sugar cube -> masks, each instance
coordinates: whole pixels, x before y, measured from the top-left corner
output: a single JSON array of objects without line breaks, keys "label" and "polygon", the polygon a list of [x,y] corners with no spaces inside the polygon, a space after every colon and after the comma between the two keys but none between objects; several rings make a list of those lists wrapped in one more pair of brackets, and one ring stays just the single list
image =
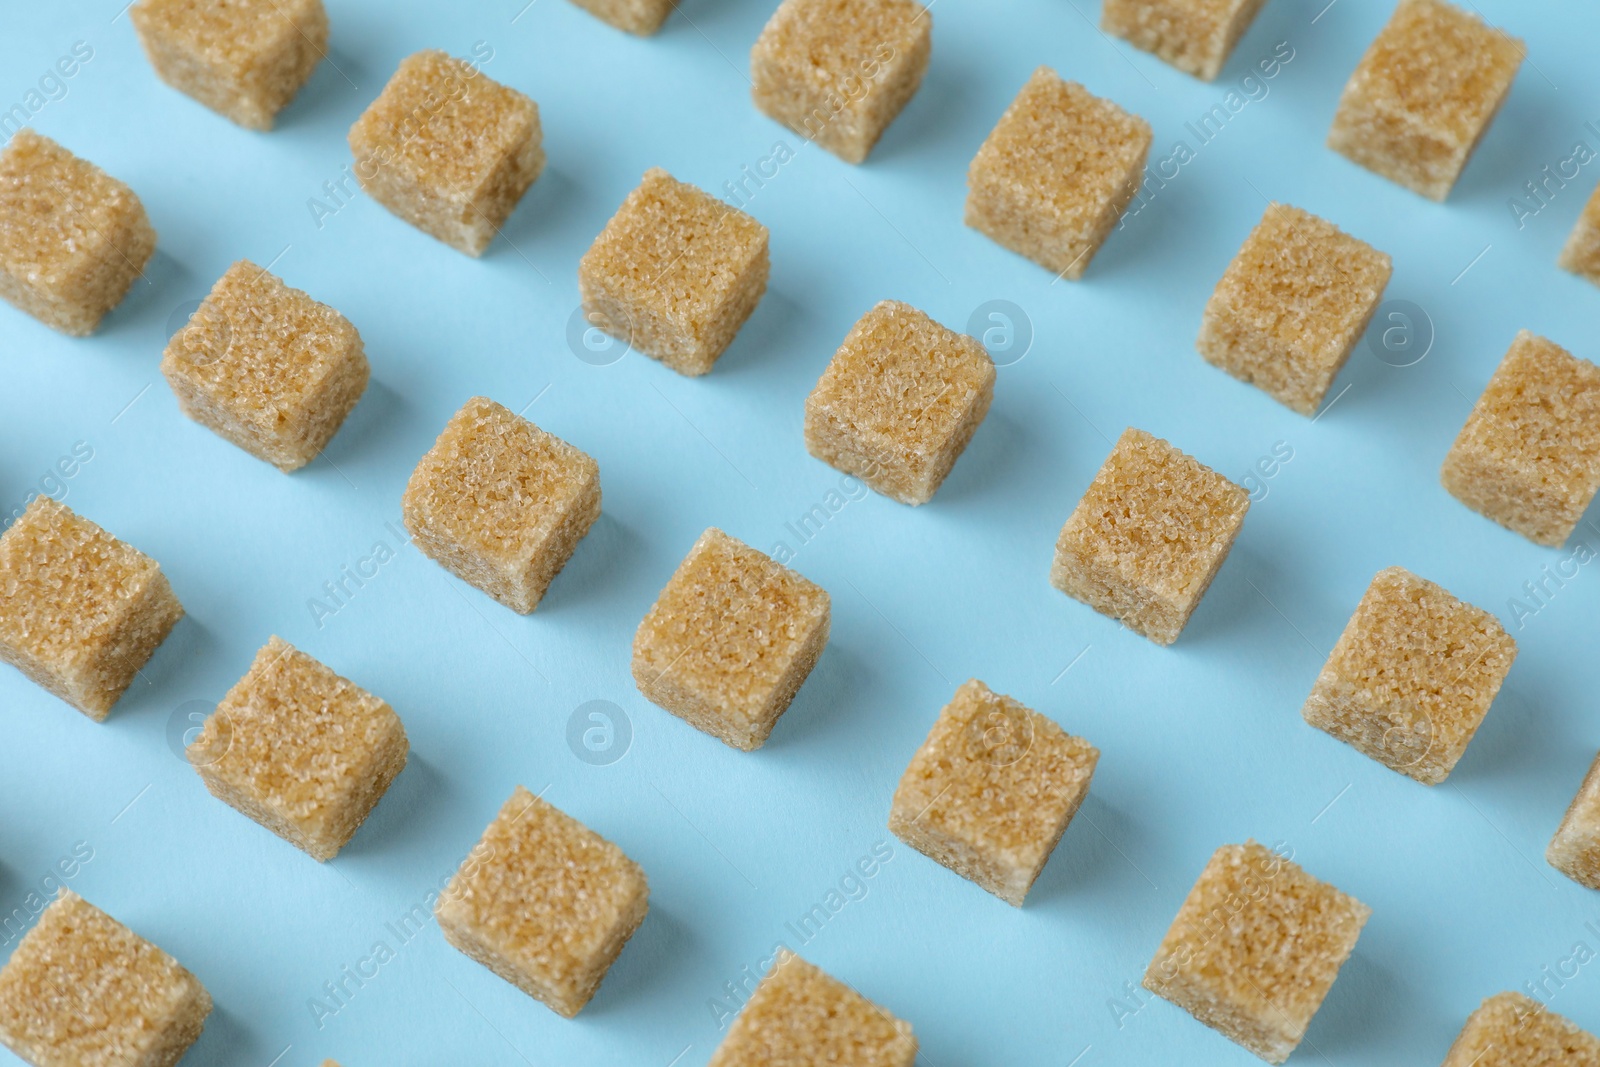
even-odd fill
[{"label": "sugar cube", "polygon": [[605,974],[647,915],[649,890],[644,872],[615,845],[519,785],[439,898],[434,912],[448,943],[563,1016],[573,1018],[595,994]]},{"label": "sugar cube", "polygon": [[1328,146],[1363,167],[1436,201],[1446,199],[1509,92],[1526,52],[1523,43],[1484,23],[1481,18],[1442,0],[1400,0],[1393,17],[1366,53],[1345,88],[1328,139]]},{"label": "sugar cube", "polygon": [[0,297],[54,329],[78,337],[93,333],[106,314],[122,301],[154,252],[157,237],[140,200],[128,186],[47,138],[25,128],[16,133],[0,155]]},{"label": "sugar cube", "polygon": [[1600,486],[1600,368],[1547,340],[1522,330],[1491,379],[1446,458],[1442,470],[1443,487],[1469,508],[1542,545],[1561,546],[1570,537]]},{"label": "sugar cube", "polygon": [[330,28],[323,0],[233,0],[220,4],[209,0],[139,0],[129,12],[145,53],[161,80],[239,125],[258,130],[271,130],[276,116],[302,88],[326,53]]},{"label": "sugar cube", "polygon": [[713,527],[702,534],[640,624],[633,642],[632,675],[644,697],[733,747],[752,752],[764,743],[819,659],[830,632],[830,598],[826,591],[764,554]]},{"label": "sugar cube", "polygon": [[1600,890],[1600,757],[1597,756],[1546,851],[1546,858],[1551,865],[1575,881],[1590,888]]},{"label": "sugar cube", "polygon": [[810,454],[899,502],[918,506],[930,500],[970,441],[991,406],[996,373],[992,359],[979,341],[947,329],[914,307],[894,301],[882,301],[859,320],[846,338],[805,403],[804,440]]},{"label": "sugar cube", "polygon": [[158,563],[47,496],[38,496],[0,539],[0,659],[18,668],[28,678],[98,722],[103,720],[184,613]]},{"label": "sugar cube", "polygon": [[487,78],[476,65],[430,49],[406,58],[374,103],[360,117],[348,133],[358,182],[371,197],[398,217],[462,252],[475,257],[483,253],[541,172],[545,163],[538,107],[527,95]]},{"label": "sugar cube", "polygon": [[771,969],[750,996],[711,1059],[707,1067],[795,1067],[827,1064],[854,1067],[914,1067],[918,1045],[911,1026],[787,949],[780,950]]},{"label": "sugar cube", "polygon": [[1190,892],[1145,974],[1142,985],[1269,1063],[1282,1064],[1297,1047],[1353,948],[1372,911],[1365,904],[1308,874],[1288,857],[1254,842],[1218,848]]},{"label": "sugar cube", "polygon": [[359,332],[336,310],[291,287],[255,264],[240,260],[221,277],[184,328],[172,335],[160,366],[185,415],[246,451],[286,472],[303,467],[322,452],[361,397],[369,381],[370,369]]},{"label": "sugar cube", "polygon": [[1587,203],[1559,257],[1558,264],[1561,268],[1580,276],[1595,284],[1600,286],[1600,187],[1597,187]]},{"label": "sugar cube", "polygon": [[1443,782],[1460,759],[1485,717],[1517,653],[1516,643],[1492,614],[1459,600],[1437,585],[1396,566],[1377,573],[1330,655],[1303,709],[1304,720],[1396,771],[1429,785]]},{"label": "sugar cube", "polygon": [[770,268],[768,229],[752,217],[653,167],[627,198],[580,261],[579,280],[583,310],[589,322],[683,375],[696,376],[708,373],[757,306],[766,289]]},{"label": "sugar cube", "polygon": [[196,978],[169,955],[64,887],[20,942],[0,974],[0,1043],[34,1067],[173,1067],[198,1038],[213,1005],[211,997]]},{"label": "sugar cube", "polygon": [[347,844],[406,764],[409,748],[403,725],[390,706],[274,635],[257,654],[248,672],[226,695],[187,752],[210,793],[320,861],[330,860]]},{"label": "sugar cube", "polygon": [[1207,305],[1197,346],[1203,358],[1244,382],[1252,383],[1288,407],[1308,416],[1315,414],[1332,383],[1368,327],[1393,271],[1390,257],[1314,215],[1291,206],[1272,204],[1227,270]]},{"label": "sugar cube", "polygon": [[907,844],[1011,904],[1019,908],[1088,792],[1100,751],[1013,698],[995,693],[979,680],[970,680],[957,690],[901,778],[892,803],[888,828]]},{"label": "sugar cube", "polygon": [[998,243],[1069,280],[1079,280],[1139,189],[1153,135],[1149,123],[1042,66],[1036,70],[980,148],[969,167],[965,222]]},{"label": "sugar cube", "polygon": [[572,0],[575,4],[614,27],[641,36],[653,34],[657,31],[676,5],[676,0]]},{"label": "sugar cube", "polygon": [[1100,28],[1188,73],[1209,82],[1219,75],[1241,37],[1245,34],[1266,0],[1104,0]]},{"label": "sugar cube", "polygon": [[1158,438],[1132,427],[1124,433],[1059,534],[1050,581],[1058,589],[1159,644],[1171,645],[1178,637],[1231,550],[1251,503],[1247,491]]},{"label": "sugar cube", "polygon": [[915,95],[927,69],[931,53],[931,13],[915,0],[783,0],[761,33],[751,52],[752,97],[757,109],[850,164],[863,162],[891,123]]},{"label": "sugar cube", "polygon": [[1600,1039],[1522,993],[1505,992],[1488,998],[1472,1013],[1450,1050],[1442,1067],[1600,1067]]},{"label": "sugar cube", "polygon": [[531,614],[601,512],[601,493],[598,464],[580,450],[484,397],[473,397],[456,413],[412,474],[403,497],[403,521],[418,548],[454,574],[520,614]]}]

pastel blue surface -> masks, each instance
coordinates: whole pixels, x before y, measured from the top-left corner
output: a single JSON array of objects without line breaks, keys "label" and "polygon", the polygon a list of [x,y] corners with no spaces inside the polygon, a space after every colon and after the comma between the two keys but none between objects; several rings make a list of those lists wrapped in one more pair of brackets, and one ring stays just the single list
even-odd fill
[{"label": "pastel blue surface", "polygon": [[[161,561],[189,614],[103,726],[0,669],[0,917],[26,904],[65,860],[69,885],[172,953],[204,980],[218,1007],[187,1064],[704,1064],[721,1037],[729,993],[783,941],[915,1025],[927,1067],[1257,1062],[1171,1005],[1129,993],[1212,850],[1248,838],[1285,843],[1308,870],[1368,902],[1374,914],[1296,1062],[1436,1064],[1482,997],[1533,983],[1553,1008],[1600,1032],[1600,963],[1600,898],[1546,866],[1542,852],[1600,743],[1599,572],[1573,563],[1537,602],[1523,592],[1573,555],[1537,547],[1464,509],[1438,486],[1440,460],[1516,331],[1526,327],[1595,358],[1600,292],[1553,266],[1600,166],[1512,212],[1507,199],[1600,138],[1599,12],[1579,1],[1476,0],[1485,15],[1532,45],[1511,97],[1448,204],[1436,205],[1352,166],[1322,146],[1344,81],[1391,11],[1388,0],[1272,0],[1215,84],[1203,84],[1098,33],[1094,0],[943,0],[928,80],[864,167],[849,167],[768,121],[748,102],[748,52],[773,3],[688,0],[655,39],[629,38],[561,0],[331,0],[332,55],[269,136],[240,130],[156,81],[116,0],[14,5],[0,41],[0,109],[44,84],[33,125],[134,186],[161,236],[148,276],[92,340],[67,339],[0,305],[0,509],[48,491]],[[622,845],[649,872],[652,911],[587,1011],[565,1022],[445,945],[434,924],[401,938],[396,925],[444,881],[518,782]],[[191,713],[215,702],[275,632],[392,702],[411,734],[412,762],[345,853],[321,866],[209,796],[176,749]],[[904,299],[960,330],[988,300],[1011,301],[1032,325],[1031,349],[1004,351],[993,410],[934,502],[915,510],[860,491],[803,451],[801,403],[851,323],[880,298]],[[748,169],[770,176],[740,196],[772,232],[772,288],[712,375],[689,381],[638,355],[576,357],[568,342],[579,256],[645,169],[655,164],[720,195]],[[733,752],[641,699],[628,674],[633,629],[695,537],[710,524],[773,551],[833,593],[832,643],[766,748]],[[884,828],[893,785],[955,685],[973,675],[1043,711],[1103,750],[1091,796],[1020,912],[895,841]],[[1265,206],[1264,196],[1308,208],[1395,256],[1391,297],[1423,308],[1437,336],[1419,364],[1360,347],[1314,423],[1210,367],[1192,348],[1205,299]],[[1299,706],[1372,575],[1398,563],[1499,614],[1521,653],[1489,720],[1446,786],[1428,790],[1304,725]],[[364,334],[374,381],[325,458],[287,477],[182,418],[156,367],[166,336],[232,261],[247,256],[343,311]],[[514,616],[399,541],[399,498],[409,472],[454,410],[474,393],[494,397],[599,459],[606,511],[533,617]],[[429,46],[467,55],[479,41],[494,53],[484,70],[540,103],[550,165],[485,258],[474,262],[413,230],[364,197],[329,199],[349,160],[344,133],[406,54]],[[1182,140],[1193,158],[1112,237],[1082,283],[1061,282],[961,225],[966,165],[1002,110],[1040,63],[1150,119],[1159,161]],[[1046,581],[1056,532],[1125,426],[1142,426],[1252,488],[1258,497],[1232,556],[1177,646],[1160,649],[1058,593]],[[569,743],[569,719],[596,699],[619,706],[630,744],[585,761]],[[70,80],[46,77],[78,41],[94,52]],[[1208,144],[1187,127],[1220,104],[1229,118]],[[842,904],[804,938],[791,925],[819,904]],[[854,878],[859,859],[889,850],[870,879]],[[820,504],[826,517],[801,539],[794,524]],[[1242,81],[1277,54],[1276,77]],[[1594,512],[1578,537],[1600,548]]]}]

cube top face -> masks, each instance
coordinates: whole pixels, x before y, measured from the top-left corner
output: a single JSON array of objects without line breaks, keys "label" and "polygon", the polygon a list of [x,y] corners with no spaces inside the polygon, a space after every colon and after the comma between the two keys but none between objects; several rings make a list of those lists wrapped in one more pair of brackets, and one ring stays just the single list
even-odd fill
[{"label": "cube top face", "polygon": [[[465,934],[508,969],[534,982],[539,992],[516,982],[564,1015],[575,1014],[599,983],[599,974],[642,920],[649,900],[645,873],[615,845],[519,785],[502,808],[464,864],[441,895],[435,909],[441,923]],[[564,996],[572,986],[584,989],[576,1004]]]},{"label": "cube top face", "polygon": [[304,26],[327,22],[322,0],[229,0],[220,4],[214,0],[139,0],[129,12],[141,36],[155,36],[181,46],[187,53],[219,69],[245,74],[259,72],[301,36]]},{"label": "cube top face", "polygon": [[484,556],[514,559],[526,567],[544,550],[576,508],[598,491],[599,465],[585,453],[485,397],[473,397],[454,415],[411,476],[403,501],[407,525],[414,532],[423,527]]},{"label": "cube top face", "polygon": [[1443,1067],[1595,1067],[1600,1064],[1600,1040],[1564,1017],[1549,1010],[1533,999],[1517,992],[1505,992],[1488,998],[1472,1013],[1444,1061]]},{"label": "cube top face", "polygon": [[238,799],[254,818],[258,812],[267,826],[320,859],[329,859],[346,843],[404,763],[408,746],[401,722],[387,703],[338,675],[312,657],[274,636],[257,654],[247,674],[229,691],[186,753],[209,787],[220,788],[226,800]]},{"label": "cube top face", "polygon": [[1472,14],[1442,0],[1401,0],[1391,20],[1366,53],[1344,91],[1328,144],[1355,162],[1433,199],[1444,201],[1508,93],[1525,56],[1525,46]]},{"label": "cube top face", "polygon": [[1301,414],[1313,414],[1370,321],[1393,272],[1390,257],[1314,215],[1288,205],[1272,204],[1226,271],[1208,305],[1200,345],[1201,355],[1243,380],[1256,385]]},{"label": "cube top face", "polygon": [[1364,903],[1313,877],[1289,860],[1255,842],[1218,848],[1192,889],[1146,971],[1144,985],[1269,1062],[1282,1063],[1297,1046],[1351,951],[1372,911]]},{"label": "cube top face", "polygon": [[1547,849],[1546,856],[1551,865],[1575,881],[1592,889],[1600,890],[1600,756],[1597,756]]},{"label": "cube top face", "polygon": [[540,136],[537,106],[525,94],[492,80],[473,65],[436,50],[426,50],[407,57],[381,93],[350,129],[349,142],[357,160],[357,176],[365,186],[378,173],[393,167],[412,184],[425,187],[430,196],[464,207],[477,203],[486,194],[486,187],[501,177],[503,162]]},{"label": "cube top face", "polygon": [[829,630],[831,602],[827,591],[715,527],[703,532],[641,623],[634,642],[634,676],[646,692],[665,689],[685,694],[685,701],[713,710],[724,722],[717,735],[737,747],[758,747],[796,690],[810,667],[808,660],[818,654]]},{"label": "cube top face", "polygon": [[782,949],[771,970],[749,998],[707,1067],[785,1067],[815,1064],[837,1064],[852,1067],[913,1067],[918,1046],[909,1024],[894,1017],[847,986],[796,955]]},{"label": "cube top face", "polygon": [[954,861],[960,872],[1018,906],[1087,793],[1100,754],[1094,746],[1065,732],[1056,723],[1009,697],[995,693],[980,681],[971,680],[961,686],[945,708],[900,780],[891,809],[891,828],[916,848],[925,842]]},{"label": "cube top face", "polygon": [[37,1067],[137,1067],[174,1065],[199,1034],[213,1003],[196,978],[169,955],[65,888],[41,916],[35,928],[22,938],[0,975],[0,1042]]},{"label": "cube top face", "polygon": [[1105,0],[1102,11],[1102,28],[1193,76],[1210,81],[1218,76],[1235,46],[1266,0]]},{"label": "cube top face", "polygon": [[572,0],[575,4],[616,28],[638,35],[649,35],[655,33],[674,8],[676,0]]},{"label": "cube top face", "polygon": [[1490,613],[1461,601],[1437,585],[1397,567],[1384,570],[1375,577],[1332,652],[1304,708],[1305,720],[1397,771],[1430,785],[1447,778],[1482,722],[1516,656],[1516,642]]},{"label": "cube top face", "polygon": [[1576,357],[1550,341],[1523,330],[1492,377],[1446,459],[1443,478],[1446,488],[1474,510],[1543,545],[1558,546],[1566,542],[1600,486],[1600,367]]}]

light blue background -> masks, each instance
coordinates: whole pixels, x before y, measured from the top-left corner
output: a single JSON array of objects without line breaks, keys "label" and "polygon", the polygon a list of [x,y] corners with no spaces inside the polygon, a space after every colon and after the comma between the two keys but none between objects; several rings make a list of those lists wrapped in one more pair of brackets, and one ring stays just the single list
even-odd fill
[{"label": "light blue background", "polygon": [[[637,1064],[704,1064],[721,1036],[709,1001],[782,940],[915,1025],[928,1067],[1256,1062],[1167,1003],[1124,1000],[1212,849],[1249,837],[1288,844],[1308,870],[1369,902],[1375,912],[1296,1062],[1436,1064],[1478,1001],[1565,968],[1579,942],[1600,951],[1600,898],[1546,867],[1541,853],[1600,743],[1599,575],[1586,567],[1518,629],[1507,600],[1569,553],[1541,549],[1459,507],[1437,484],[1440,460],[1517,329],[1530,328],[1594,358],[1600,294],[1553,262],[1600,169],[1592,164],[1520,230],[1507,199],[1581,140],[1599,150],[1598,15],[1581,1],[1477,0],[1487,17],[1531,42],[1531,60],[1449,204],[1438,206],[1356,168],[1322,147],[1342,84],[1392,8],[1388,0],[1272,0],[1216,84],[1199,83],[1099,33],[1095,0],[940,0],[928,80],[864,167],[846,166],[762,117],[748,101],[747,54],[773,3],[688,0],[657,38],[634,40],[561,1],[331,0],[332,54],[270,136],[236,128],[156,81],[116,0],[12,4],[0,45],[0,108],[23,97],[78,40],[95,53],[33,124],[134,186],[161,236],[148,277],[92,340],[66,339],[1,306],[0,501],[9,512],[81,441],[94,455],[64,486],[67,503],[160,560],[190,613],[103,726],[0,669],[0,910],[10,911],[75,847],[93,851],[68,884],[190,966],[217,1000],[191,1064]],[[450,874],[516,783],[525,784],[620,844],[650,875],[651,914],[581,1018],[565,1022],[447,947],[432,924],[402,948],[387,928]],[[891,296],[960,329],[991,298],[1025,308],[1036,337],[1025,359],[1001,370],[992,412],[933,504],[913,510],[873,495],[849,502],[804,546],[785,528],[842,483],[801,446],[802,401],[854,319]],[[391,701],[412,737],[412,763],[346,852],[323,867],[213,799],[168,743],[193,701],[215,702],[275,632]],[[473,393],[497,398],[595,456],[602,468],[606,511],[532,618],[510,614],[406,547],[320,628],[307,602],[394,533],[404,480],[451,413]],[[1062,283],[961,225],[966,163],[1033,67],[1045,62],[1152,121],[1158,159],[1282,41],[1295,57],[1104,249],[1081,284]],[[568,350],[578,257],[649,165],[717,191],[784,145],[797,151],[748,206],[772,230],[772,288],[711,376],[689,381],[638,355],[593,367]],[[632,631],[695,536],[712,523],[766,550],[781,542],[834,599],[833,641],[766,749],[733,752],[641,699],[627,673]],[[1263,196],[1302,205],[1394,255],[1391,296],[1426,308],[1438,335],[1426,360],[1398,369],[1359,349],[1315,424],[1206,365],[1192,349],[1205,299],[1264,207]],[[550,166],[483,261],[461,257],[359,197],[317,227],[306,203],[349,162],[344,133],[406,54],[428,46],[465,54],[480,40],[495,52],[484,70],[540,102]],[[974,675],[1040,709],[1103,750],[1091,796],[1021,912],[893,841],[884,824],[897,777],[956,684]],[[1428,790],[1302,724],[1298,708],[1372,574],[1399,563],[1507,620],[1522,652],[1487,723],[1448,784]],[[345,312],[364,334],[374,381],[325,459],[286,477],[182,418],[156,367],[170,320],[244,256]],[[1282,442],[1294,457],[1267,482],[1230,560],[1177,646],[1160,649],[1057,593],[1046,582],[1055,535],[1118,432],[1140,425],[1237,479]],[[631,750],[609,767],[580,762],[565,740],[572,711],[591,699],[616,702],[632,723]],[[894,855],[808,944],[786,931],[882,841]],[[319,1027],[308,1002],[382,939],[397,955]],[[1556,989],[1552,1006],[1600,1032],[1600,962]]]}]

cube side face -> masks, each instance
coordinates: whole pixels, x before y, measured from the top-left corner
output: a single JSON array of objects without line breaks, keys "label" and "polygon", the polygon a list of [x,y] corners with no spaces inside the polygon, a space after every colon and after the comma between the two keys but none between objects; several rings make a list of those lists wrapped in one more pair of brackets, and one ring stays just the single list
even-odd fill
[{"label": "cube side face", "polygon": [[143,49],[159,77],[167,84],[243,127],[260,130],[271,130],[277,113],[293,99],[325,54],[330,28],[322,0],[247,0],[226,5],[197,4],[191,0],[142,0],[130,12]]},{"label": "cube side face", "polygon": [[752,99],[760,111],[847,162],[862,164],[887,128],[918,90],[931,56],[931,16],[917,0],[784,0],[762,31],[751,53]]},{"label": "cube side face", "polygon": [[56,330],[76,337],[93,334],[106,314],[123,300],[155,250],[156,236],[141,201],[128,186],[46,138],[26,129],[19,131],[0,154],[0,298]]},{"label": "cube side face", "polygon": [[1597,188],[1575,226],[1558,259],[1558,265],[1563,269],[1584,278],[1594,284],[1600,285],[1600,188]]},{"label": "cube side face", "polygon": [[1391,258],[1315,216],[1287,205],[1273,204],[1234,259],[1208,303],[1197,348],[1206,360],[1304,415],[1314,414],[1371,321],[1392,273]]},{"label": "cube side face", "polygon": [[1547,848],[1546,857],[1551,865],[1576,882],[1589,888],[1600,890],[1600,757],[1597,757]]},{"label": "cube side face", "polygon": [[770,1067],[777,1064],[847,1064],[853,1067],[913,1067],[918,1045],[910,1026],[798,956],[783,950],[732,1024],[707,1067]]},{"label": "cube side face", "polygon": [[1070,280],[1079,280],[1141,186],[1153,134],[1146,121],[1041,67],[1036,71],[991,132],[969,167],[965,223],[1003,246]]},{"label": "cube side face", "polygon": [[1219,76],[1231,53],[1264,4],[1266,0],[1109,0],[1103,6],[1101,28],[1183,71],[1209,82]]},{"label": "cube side face", "polygon": [[1490,613],[1456,599],[1444,589],[1399,568],[1391,568],[1376,575],[1324,667],[1303,710],[1304,720],[1392,769],[1429,785],[1444,782],[1480,727],[1515,658],[1516,642]]},{"label": "cube side face", "polygon": [[156,562],[48,497],[39,497],[0,539],[0,660],[11,663],[37,684],[97,721],[102,721],[184,612]]},{"label": "cube side face", "polygon": [[406,58],[380,95],[351,128],[348,140],[355,158],[355,175],[365,191],[396,216],[467,255],[480,256],[543,168],[542,132],[536,104],[524,94],[487,78],[476,66],[436,51],[424,51]]},{"label": "cube side face", "polygon": [[819,659],[830,631],[830,598],[824,590],[760,552],[713,528],[699,538],[641,623],[633,643],[632,674],[646,698],[733,747],[748,751],[761,747]]},{"label": "cube side face", "polygon": [[675,0],[572,0],[576,5],[614,27],[636,35],[645,36],[655,33],[675,7]]},{"label": "cube side face", "polygon": [[311,657],[275,637],[257,655],[249,671],[224,698],[188,752],[191,761],[212,794],[322,862],[332,858],[348,843],[406,763],[409,747],[402,723],[388,704],[345,679]]},{"label": "cube side face", "polygon": [[583,306],[589,320],[637,350],[689,377],[708,373],[753,312],[766,289],[770,268],[768,229],[747,214],[655,168],[628,197],[580,261],[579,277]]},{"label": "cube side face", "polygon": [[1099,754],[1093,746],[1068,734],[1049,719],[975,680],[965,683],[943,711],[899,782],[891,808],[889,827],[902,841],[1009,903],[1020,907],[1088,792]]},{"label": "cube side face", "polygon": [[1516,992],[1505,992],[1488,998],[1470,1016],[1446,1057],[1443,1067],[1588,1067],[1600,1063],[1600,1040],[1531,998]]},{"label": "cube side face", "polygon": [[1553,343],[1525,331],[1519,335],[1482,394],[1446,459],[1440,476],[1446,489],[1469,508],[1537,543],[1555,547],[1565,544],[1600,487],[1600,367],[1575,357]]},{"label": "cube side face", "polygon": [[1363,167],[1435,200],[1445,200],[1506,97],[1526,52],[1522,43],[1483,23],[1479,18],[1440,0],[1402,0],[1391,20],[1367,52],[1345,88],[1329,139],[1329,146]]},{"label": "cube side face", "polygon": [[0,975],[0,1043],[37,1067],[171,1067],[197,1039],[213,1002],[196,978],[167,954],[68,890],[62,890],[33,929],[23,937]]},{"label": "cube side face", "polygon": [[439,898],[434,912],[449,943],[566,1018],[575,1016],[595,993],[607,971],[648,911],[648,885],[642,870],[615,845],[519,786]]},{"label": "cube side face", "polygon": [[1162,440],[1140,430],[1126,430],[1059,535],[1050,581],[1055,587],[1162,645],[1174,643],[1224,562],[1243,525],[1250,501],[1245,490]]},{"label": "cube side face", "polygon": [[287,472],[307,465],[328,445],[364,392],[371,374],[359,332],[340,313],[247,261],[239,261],[222,276],[183,329],[174,335],[163,354],[161,369],[186,416],[249,453]]},{"label": "cube side face", "polygon": [[1214,854],[1183,904],[1145,974],[1143,985],[1270,1063],[1283,1063],[1299,1044],[1354,946],[1371,911],[1365,904],[1312,877],[1291,861],[1254,842],[1239,846],[1224,846]]},{"label": "cube side face", "polygon": [[588,455],[484,397],[472,398],[451,420],[412,474],[402,501],[404,523],[420,550],[454,574],[520,614],[531,613],[600,513],[601,497],[598,466]]},{"label": "cube side face", "polygon": [[885,300],[856,323],[805,403],[805,444],[811,455],[858,479],[880,493],[907,504],[919,506],[932,498],[977,430],[991,405],[996,372],[991,358],[978,341],[945,328],[911,306]]}]

